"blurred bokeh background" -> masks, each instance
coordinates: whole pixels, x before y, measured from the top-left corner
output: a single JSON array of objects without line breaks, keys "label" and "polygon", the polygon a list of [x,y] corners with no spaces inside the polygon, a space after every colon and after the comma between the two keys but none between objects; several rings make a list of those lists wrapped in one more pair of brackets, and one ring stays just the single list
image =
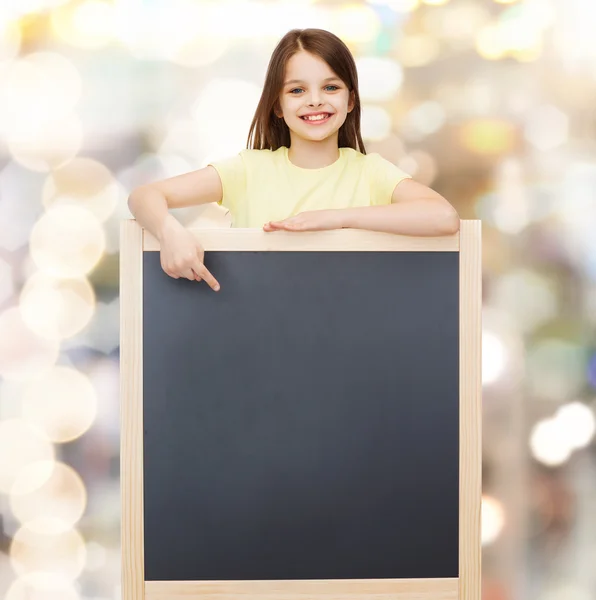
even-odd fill
[{"label": "blurred bokeh background", "polygon": [[[596,456],[594,442],[596,283],[596,45],[594,0],[373,0],[365,1],[267,0],[1,0],[0,11],[0,597],[9,600],[120,600],[119,371],[118,233],[120,219],[131,218],[125,200],[134,186],[193,170],[243,149],[271,51],[284,33],[295,27],[321,27],[341,36],[357,59],[363,108],[362,132],[368,151],[376,151],[449,199],[463,218],[483,221],[483,600],[590,600],[596,598]],[[174,212],[184,224],[208,227],[229,226],[229,215],[213,204]]]}]

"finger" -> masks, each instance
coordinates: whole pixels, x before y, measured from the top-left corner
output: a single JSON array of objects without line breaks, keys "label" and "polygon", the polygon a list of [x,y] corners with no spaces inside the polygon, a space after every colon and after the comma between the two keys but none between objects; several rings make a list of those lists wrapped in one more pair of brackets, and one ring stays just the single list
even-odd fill
[{"label": "finger", "polygon": [[203,268],[201,272],[201,276],[210,287],[215,291],[219,291],[220,287],[219,283],[211,273],[203,266]]},{"label": "finger", "polygon": [[192,268],[188,268],[190,269],[187,269],[182,272],[182,276],[190,280],[190,281],[194,281],[195,277],[195,273],[193,272]]},{"label": "finger", "polygon": [[300,228],[300,226],[298,223],[292,222],[288,222],[283,225],[283,229],[290,230],[295,230]]}]

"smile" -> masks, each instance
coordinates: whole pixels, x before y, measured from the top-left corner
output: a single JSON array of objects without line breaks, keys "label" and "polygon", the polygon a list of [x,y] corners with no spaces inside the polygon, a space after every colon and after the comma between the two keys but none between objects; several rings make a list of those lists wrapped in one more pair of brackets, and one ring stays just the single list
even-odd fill
[{"label": "smile", "polygon": [[329,113],[318,115],[312,117],[304,116],[300,118],[310,124],[317,125],[327,122],[333,115]]}]

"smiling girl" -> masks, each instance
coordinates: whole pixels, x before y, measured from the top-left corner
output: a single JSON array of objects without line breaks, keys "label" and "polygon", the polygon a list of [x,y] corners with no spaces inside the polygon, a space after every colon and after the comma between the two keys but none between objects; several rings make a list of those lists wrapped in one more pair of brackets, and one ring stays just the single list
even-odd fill
[{"label": "smiling girl", "polygon": [[169,276],[207,282],[216,292],[220,285],[203,264],[204,252],[199,240],[169,213],[167,209],[216,202],[230,210],[233,227],[262,228],[266,233],[281,230],[296,232],[350,228],[419,236],[453,235],[459,230],[459,215],[448,201],[430,188],[419,183],[377,153],[366,154],[360,131],[361,110],[355,62],[347,46],[334,34],[320,29],[291,30],[279,42],[271,56],[261,97],[249,131],[247,148],[235,156],[211,163],[202,169],[138,187],[130,194],[128,205],[136,220],[160,240],[162,268]]}]

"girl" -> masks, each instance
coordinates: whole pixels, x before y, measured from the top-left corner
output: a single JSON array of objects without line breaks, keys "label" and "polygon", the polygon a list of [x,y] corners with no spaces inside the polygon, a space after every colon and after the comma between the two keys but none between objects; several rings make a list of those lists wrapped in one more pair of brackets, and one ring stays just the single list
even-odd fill
[{"label": "girl", "polygon": [[332,33],[318,29],[295,29],[286,34],[274,49],[267,71],[264,88],[249,131],[247,148],[234,157],[211,163],[202,169],[136,188],[129,197],[128,205],[139,224],[160,240],[161,266],[169,276],[207,282],[213,290],[219,291],[219,284],[203,263],[204,251],[198,240],[169,213],[168,209],[212,202],[225,206],[231,213],[234,227],[262,228],[266,233],[282,230],[295,232],[347,228],[367,229],[405,235],[451,235],[459,230],[459,218],[454,208],[439,194],[419,183],[377,153],[366,154],[360,131],[360,103],[355,62],[347,46]]}]

